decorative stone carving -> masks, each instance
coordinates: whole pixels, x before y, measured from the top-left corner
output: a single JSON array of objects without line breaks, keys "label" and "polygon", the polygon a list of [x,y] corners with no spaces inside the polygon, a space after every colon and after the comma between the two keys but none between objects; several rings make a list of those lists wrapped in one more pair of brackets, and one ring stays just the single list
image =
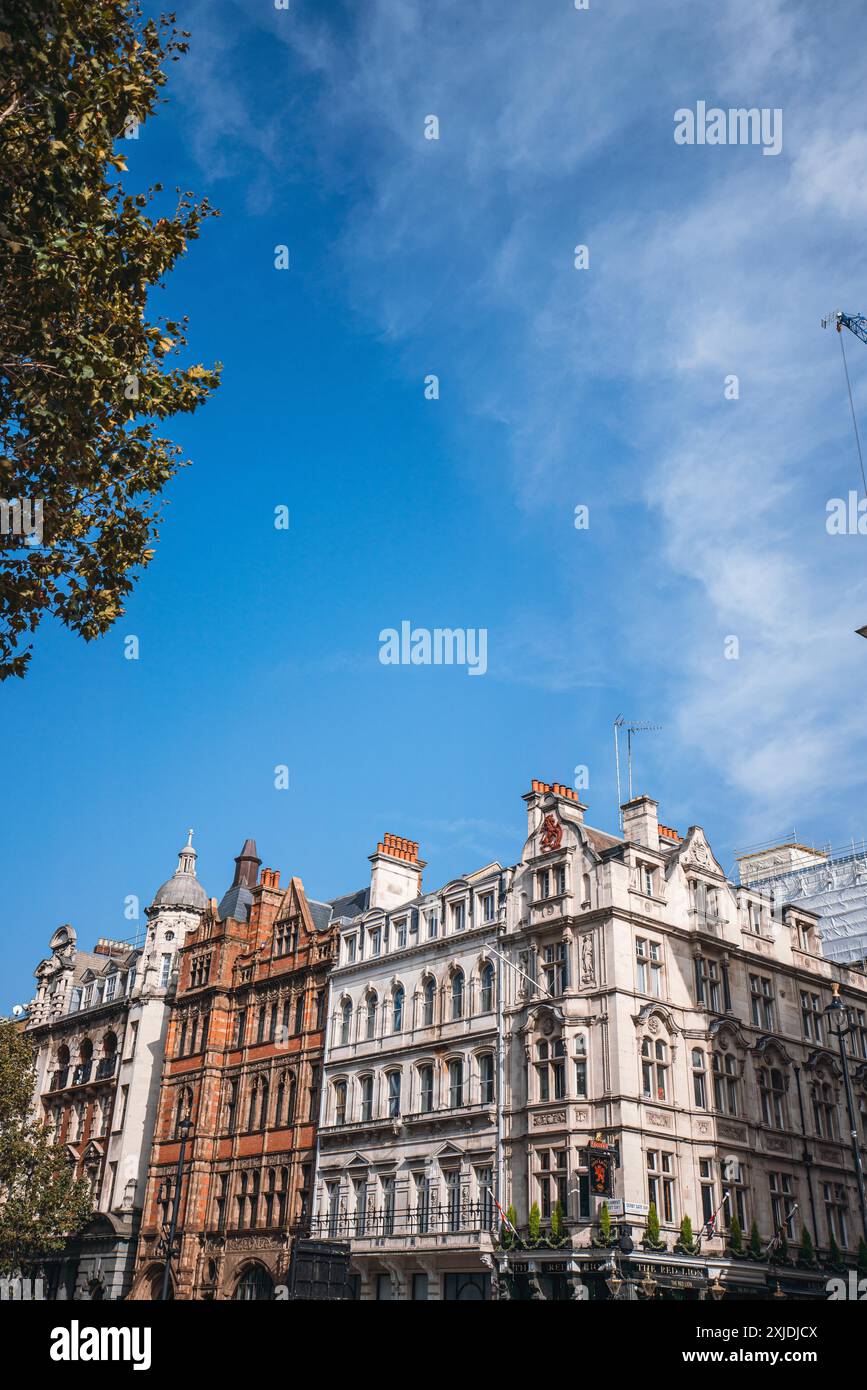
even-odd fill
[{"label": "decorative stone carving", "polygon": [[746,1131],[742,1127],[722,1121],[717,1121],[717,1132],[720,1137],[727,1138],[737,1142],[745,1142],[746,1136]]},{"label": "decorative stone carving", "polygon": [[540,851],[549,852],[559,849],[562,843],[563,829],[561,825],[553,814],[546,814],[540,837]]},{"label": "decorative stone carving", "polygon": [[672,1121],[671,1115],[666,1112],[647,1111],[646,1116],[648,1123],[658,1128],[671,1128]]},{"label": "decorative stone carving", "polygon": [[543,1112],[538,1112],[533,1115],[533,1127],[536,1128],[558,1124],[565,1124],[567,1119],[566,1109],[562,1110]]},{"label": "decorative stone carving", "polygon": [[595,985],[594,955],[592,937],[588,934],[582,938],[581,953],[581,984],[586,985]]}]

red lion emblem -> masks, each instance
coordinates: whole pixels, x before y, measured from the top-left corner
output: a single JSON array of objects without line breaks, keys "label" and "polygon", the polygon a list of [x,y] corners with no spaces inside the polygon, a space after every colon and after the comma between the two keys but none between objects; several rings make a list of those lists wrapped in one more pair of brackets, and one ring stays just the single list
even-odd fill
[{"label": "red lion emblem", "polygon": [[541,837],[540,847],[542,851],[551,851],[559,849],[562,841],[563,830],[562,825],[558,822],[553,814],[547,814],[544,820]]}]

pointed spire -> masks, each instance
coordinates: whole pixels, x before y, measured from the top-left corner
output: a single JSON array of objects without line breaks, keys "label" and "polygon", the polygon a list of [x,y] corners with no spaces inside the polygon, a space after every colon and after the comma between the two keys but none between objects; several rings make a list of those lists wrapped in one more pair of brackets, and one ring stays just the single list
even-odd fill
[{"label": "pointed spire", "polygon": [[256,840],[247,838],[240,853],[235,859],[236,868],[232,886],[241,885],[250,889],[256,887],[261,860],[257,854]]}]

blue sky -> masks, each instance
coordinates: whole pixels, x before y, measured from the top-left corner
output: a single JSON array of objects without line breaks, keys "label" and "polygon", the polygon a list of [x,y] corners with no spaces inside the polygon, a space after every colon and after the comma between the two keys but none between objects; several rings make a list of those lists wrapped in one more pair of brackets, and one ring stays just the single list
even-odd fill
[{"label": "blue sky", "polygon": [[[852,631],[867,620],[866,538],[826,534],[826,503],[859,483],[837,338],[818,327],[827,310],[867,311],[867,149],[860,64],[867,23],[861,4],[734,0],[700,8],[671,0],[596,0],[579,13],[568,0],[368,0],[368,4],[179,0],[178,21],[192,32],[190,56],[171,68],[167,103],[126,148],[131,188],[156,180],[206,193],[222,211],[170,279],[159,309],[190,314],[190,360],[225,362],[224,385],[204,410],[172,427],[194,465],[173,481],[156,556],[114,631],[91,647],[46,624],[25,682],[4,685],[7,905],[1,1010],[31,997],[33,969],[58,923],[71,920],[86,947],[101,935],[127,936],[126,896],[148,903],[193,825],[204,887],[219,897],[244,837],[255,836],[262,859],[324,898],[363,884],[376,840],[387,830],[420,840],[430,887],[493,858],[512,863],[523,845],[523,793],[534,775],[568,782],[586,764],[591,823],[613,830],[616,820],[611,724],[619,712],[664,724],[637,743],[637,788],[657,797],[666,824],[703,824],[727,868],[736,848],[792,831],[817,844],[862,838],[867,647]],[[380,665],[378,633],[406,618],[415,625],[488,629],[488,671]],[[783,151],[674,144],[674,111],[698,103],[783,109]],[[846,342],[860,416],[867,401],[867,348]],[[289,246],[290,271],[274,270],[275,245]],[[123,659],[125,635],[139,636],[140,660]],[[439,375],[440,400],[424,400],[426,374]],[[575,245],[590,246],[589,270],[573,268]],[[574,529],[576,505],[590,507],[589,529]],[[275,765],[289,767],[289,789],[274,789]],[[277,505],[289,507],[289,530],[273,529]],[[739,399],[724,399],[724,378],[739,376]],[[440,140],[423,138],[428,115],[439,117]],[[739,659],[724,658],[728,636],[738,637]]]}]

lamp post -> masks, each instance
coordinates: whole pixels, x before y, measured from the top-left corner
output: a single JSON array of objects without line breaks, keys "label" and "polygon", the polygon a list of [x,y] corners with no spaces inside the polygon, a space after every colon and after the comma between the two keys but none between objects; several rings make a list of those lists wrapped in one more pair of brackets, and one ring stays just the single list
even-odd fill
[{"label": "lamp post", "polygon": [[829,1032],[837,1037],[843,1074],[852,1147],[858,1191],[863,1235],[867,1240],[867,1207],[865,1203],[864,1173],[858,1137],[845,1039],[853,1030],[851,1011],[843,1002],[839,994],[839,985],[835,983],[833,987],[833,998],[824,1011]]},{"label": "lamp post", "polygon": [[166,1257],[161,1294],[161,1301],[168,1300],[170,1283],[171,1261],[175,1252],[174,1246],[180,1203],[185,1148],[192,1126],[192,1120],[188,1116],[179,1120],[177,1128],[181,1139],[176,1173],[174,1197],[166,1246]]}]

